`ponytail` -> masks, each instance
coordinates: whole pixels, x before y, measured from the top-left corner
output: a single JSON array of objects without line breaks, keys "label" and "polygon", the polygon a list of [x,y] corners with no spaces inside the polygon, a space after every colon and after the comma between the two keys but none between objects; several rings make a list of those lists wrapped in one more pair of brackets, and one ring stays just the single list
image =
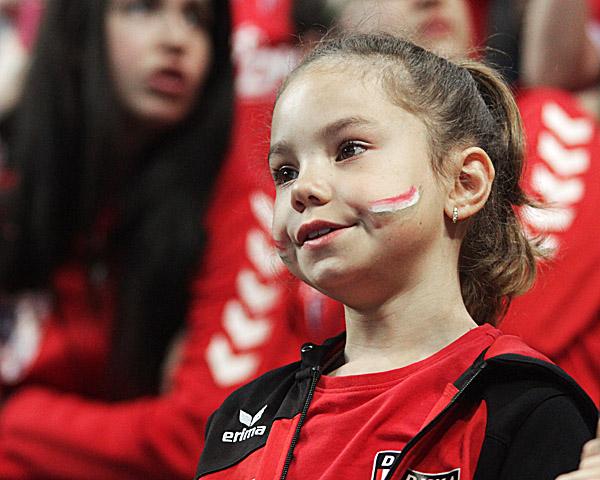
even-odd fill
[{"label": "ponytail", "polygon": [[534,282],[536,270],[536,259],[542,255],[538,245],[527,238],[513,207],[532,204],[521,189],[520,182],[524,159],[524,137],[521,117],[511,91],[495,70],[481,63],[467,60],[458,65],[467,70],[477,86],[477,90],[492,118],[494,131],[478,135],[484,141],[481,145],[493,161],[496,173],[488,202],[474,217],[463,242],[459,258],[459,270],[463,297],[470,313],[478,322],[503,315],[512,298],[527,291]]}]

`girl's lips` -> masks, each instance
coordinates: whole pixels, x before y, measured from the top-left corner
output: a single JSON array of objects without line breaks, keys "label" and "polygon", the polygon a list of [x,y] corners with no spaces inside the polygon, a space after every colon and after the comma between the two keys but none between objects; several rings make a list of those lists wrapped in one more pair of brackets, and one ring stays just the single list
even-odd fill
[{"label": "girl's lips", "polygon": [[334,230],[346,228],[349,225],[338,224],[329,221],[321,220],[312,220],[312,221],[302,224],[295,235],[295,241],[298,245],[302,246],[306,241],[311,240],[324,235],[326,230]]},{"label": "girl's lips", "polygon": [[328,233],[324,235],[317,237],[313,239],[306,239],[301,246],[301,248],[311,250],[320,248],[327,245],[331,242],[336,238],[341,235],[345,232],[352,227],[348,226],[347,227],[343,227],[332,230]]},{"label": "girl's lips", "polygon": [[433,39],[447,36],[452,32],[452,28],[450,23],[440,18],[436,18],[431,20],[424,23],[419,30],[421,34],[426,38],[431,38]]},{"label": "girl's lips", "polygon": [[175,69],[164,69],[156,72],[151,75],[148,80],[147,85],[150,90],[163,95],[173,97],[179,97],[185,94],[187,89],[187,83],[183,74]]}]

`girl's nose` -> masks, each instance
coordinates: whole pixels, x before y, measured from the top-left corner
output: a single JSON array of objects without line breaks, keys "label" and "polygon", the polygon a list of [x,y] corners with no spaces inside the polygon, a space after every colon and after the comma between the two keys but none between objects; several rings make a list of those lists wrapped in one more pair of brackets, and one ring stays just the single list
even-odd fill
[{"label": "girl's nose", "polygon": [[189,27],[179,13],[171,12],[164,12],[162,16],[162,29],[161,36],[163,45],[173,48],[183,48],[189,36]]},{"label": "girl's nose", "polygon": [[417,8],[422,9],[430,8],[438,6],[442,3],[442,0],[413,0],[413,7]]},{"label": "girl's nose", "polygon": [[332,191],[329,182],[317,171],[310,172],[302,172],[294,182],[292,186],[291,197],[291,201],[292,207],[299,212],[303,212],[307,207],[323,205],[330,201],[332,196]]}]

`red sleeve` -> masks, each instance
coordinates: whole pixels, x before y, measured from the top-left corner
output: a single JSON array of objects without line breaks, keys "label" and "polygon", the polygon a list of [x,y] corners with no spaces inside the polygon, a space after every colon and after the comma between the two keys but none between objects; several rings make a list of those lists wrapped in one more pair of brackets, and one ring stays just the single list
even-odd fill
[{"label": "red sleeve", "polygon": [[[271,185],[261,152],[267,145],[259,134],[260,144],[249,144],[246,128],[253,128],[251,124],[239,122],[229,159],[221,171],[212,205],[206,218],[208,237],[203,263],[192,286],[193,295],[182,354],[174,373],[169,394],[127,403],[107,404],[37,386],[23,386],[9,399],[0,414],[0,479],[51,478],[105,480],[191,478],[199,455],[206,420],[227,394],[260,373],[296,359],[305,329],[295,328],[288,311],[296,291],[295,284],[283,274],[283,264],[275,257],[269,232],[272,206]],[[258,106],[239,113],[244,119],[260,110]]]},{"label": "red sleeve", "polygon": [[519,103],[527,136],[527,167],[523,184],[531,194],[549,204],[549,208],[539,211],[531,210],[521,213],[527,227],[534,234],[542,233],[547,236],[547,244],[555,249],[552,259],[541,266],[534,288],[522,297],[516,299],[501,327],[504,331],[520,335],[532,346],[547,355],[577,379],[597,402],[600,398],[600,324],[600,225],[598,213],[600,205],[600,138],[596,121],[581,109],[573,97],[560,91],[541,89],[520,94]]}]

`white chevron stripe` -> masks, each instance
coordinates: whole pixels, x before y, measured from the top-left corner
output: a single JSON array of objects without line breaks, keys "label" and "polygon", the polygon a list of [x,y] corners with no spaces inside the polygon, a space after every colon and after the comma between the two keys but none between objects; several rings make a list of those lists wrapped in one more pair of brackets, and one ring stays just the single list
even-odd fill
[{"label": "white chevron stripe", "polygon": [[563,110],[560,106],[553,102],[549,102],[542,107],[542,121],[566,146],[578,145],[589,142],[591,140],[594,130],[592,121],[587,118],[573,118]]},{"label": "white chevron stripe", "polygon": [[548,163],[557,174],[564,176],[570,176],[583,174],[590,168],[590,155],[588,150],[584,148],[568,149],[564,148],[556,138],[551,134],[547,132],[542,132],[539,137],[538,144],[538,153],[542,159]]},{"label": "white chevron stripe", "polygon": [[272,219],[273,215],[273,200],[267,194],[262,191],[255,191],[250,197],[250,203],[253,214],[263,229],[267,232],[271,232]]},{"label": "white chevron stripe", "polygon": [[258,272],[262,274],[264,278],[271,278],[277,275],[284,267],[281,261],[278,257],[266,234],[260,230],[254,229],[248,233],[246,245],[247,253],[248,257]]},{"label": "white chevron stripe", "polygon": [[585,185],[583,181],[577,177],[568,179],[560,179],[553,174],[544,166],[539,164],[534,167],[532,173],[531,184],[534,189],[542,195],[546,202],[552,206],[557,205],[561,206],[565,205],[578,203],[583,198],[585,191]]},{"label": "white chevron stripe", "polygon": [[538,232],[557,232],[567,230],[574,220],[575,216],[573,209],[569,207],[540,209],[528,207],[524,207],[522,210],[522,215],[525,222]]},{"label": "white chevron stripe", "polygon": [[253,375],[257,372],[259,365],[259,357],[255,354],[248,353],[244,354],[235,354],[224,335],[216,334],[211,340],[206,352],[206,359],[208,363],[215,382],[222,387],[226,387],[238,384],[248,380]]},{"label": "white chevron stripe", "polygon": [[560,247],[560,243],[558,237],[555,235],[549,234],[544,236],[541,244],[541,248],[548,252],[551,258],[556,255]]},{"label": "white chevron stripe", "polygon": [[258,314],[267,311],[273,307],[279,298],[280,290],[277,286],[270,284],[266,285],[260,282],[255,272],[251,270],[246,269],[239,272],[237,279],[237,290],[241,300],[253,314]]},{"label": "white chevron stripe", "polygon": [[264,343],[267,339],[271,331],[271,325],[268,320],[260,318],[251,318],[245,313],[241,304],[235,300],[230,300],[225,307],[223,315],[223,325],[234,346],[241,350],[253,348]]}]

